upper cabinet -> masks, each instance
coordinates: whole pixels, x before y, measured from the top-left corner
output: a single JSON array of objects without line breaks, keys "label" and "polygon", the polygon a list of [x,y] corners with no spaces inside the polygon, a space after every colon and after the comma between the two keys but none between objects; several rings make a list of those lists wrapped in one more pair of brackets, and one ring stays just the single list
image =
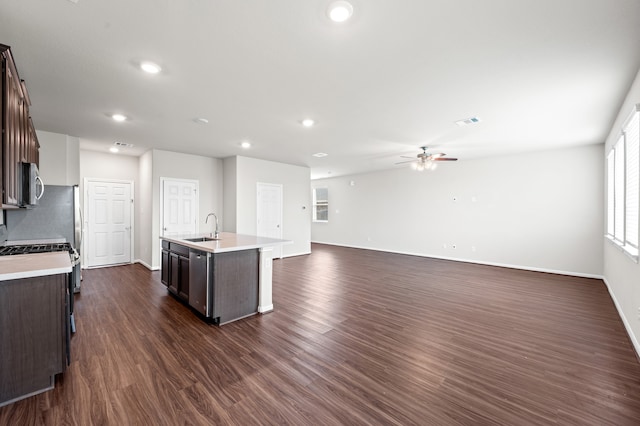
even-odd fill
[{"label": "upper cabinet", "polygon": [[39,164],[39,145],[34,127],[29,112],[29,108],[31,104],[25,83],[21,81],[9,46],[0,44],[0,58],[2,70],[2,77],[0,81],[0,86],[2,97],[0,104],[0,108],[2,131],[2,146],[0,150],[0,177],[2,181],[2,208],[21,206],[21,192],[23,170],[22,163],[32,163]]}]

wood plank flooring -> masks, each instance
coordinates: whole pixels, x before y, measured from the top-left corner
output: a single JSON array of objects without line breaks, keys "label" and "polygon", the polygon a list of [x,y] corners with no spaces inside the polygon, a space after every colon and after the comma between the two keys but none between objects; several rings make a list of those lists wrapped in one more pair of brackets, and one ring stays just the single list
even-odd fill
[{"label": "wood plank flooring", "polygon": [[207,325],[171,296],[160,282],[159,273],[134,265],[84,271],[82,293],[76,297],[77,332],[72,339],[72,364],[52,391],[0,408],[0,425],[166,425],[255,424],[328,425],[348,424],[421,425],[636,425],[640,424],[640,366],[603,281],[314,244],[312,255],[274,261],[274,312],[218,327]]}]

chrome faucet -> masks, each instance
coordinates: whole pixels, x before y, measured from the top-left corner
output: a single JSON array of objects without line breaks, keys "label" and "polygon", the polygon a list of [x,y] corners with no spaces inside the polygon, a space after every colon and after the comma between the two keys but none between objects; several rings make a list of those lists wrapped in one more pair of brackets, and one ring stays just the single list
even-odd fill
[{"label": "chrome faucet", "polygon": [[204,223],[208,223],[208,220],[210,216],[214,216],[215,220],[215,230],[213,234],[212,233],[213,238],[217,239],[219,238],[218,219],[216,214],[214,213],[209,213],[206,218]]}]

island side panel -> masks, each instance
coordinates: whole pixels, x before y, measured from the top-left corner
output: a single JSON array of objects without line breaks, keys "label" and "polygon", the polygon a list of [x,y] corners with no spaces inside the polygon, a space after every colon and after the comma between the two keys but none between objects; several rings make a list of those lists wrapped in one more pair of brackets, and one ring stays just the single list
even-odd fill
[{"label": "island side panel", "polygon": [[259,262],[259,253],[257,249],[212,254],[213,266],[213,318],[219,318],[219,323],[222,324],[256,313],[258,308]]}]

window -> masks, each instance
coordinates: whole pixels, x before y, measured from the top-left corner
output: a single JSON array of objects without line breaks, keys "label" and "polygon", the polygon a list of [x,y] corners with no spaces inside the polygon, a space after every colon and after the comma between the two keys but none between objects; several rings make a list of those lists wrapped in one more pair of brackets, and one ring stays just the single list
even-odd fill
[{"label": "window", "polygon": [[313,188],[313,222],[328,222],[328,188]]},{"label": "window", "polygon": [[607,156],[607,235],[609,239],[619,246],[626,252],[637,259],[638,254],[640,198],[640,103],[625,124],[621,135]]}]

